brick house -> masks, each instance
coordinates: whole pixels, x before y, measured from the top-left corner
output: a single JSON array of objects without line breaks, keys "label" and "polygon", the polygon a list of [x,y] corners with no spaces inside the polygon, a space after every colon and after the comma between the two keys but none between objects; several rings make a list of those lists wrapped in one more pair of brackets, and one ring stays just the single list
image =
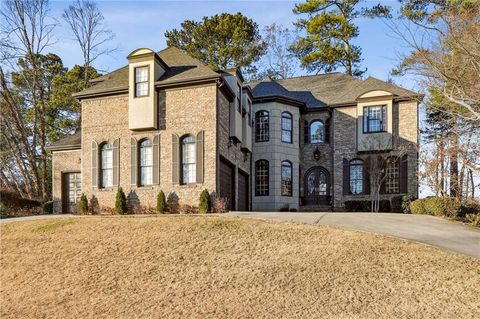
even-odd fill
[{"label": "brick house", "polygon": [[299,77],[282,80],[245,83],[238,69],[214,71],[178,49],[170,47],[157,53],[144,48],[133,51],[128,57],[128,65],[93,80],[91,87],[74,95],[82,104],[81,130],[51,145],[54,207],[55,212],[74,212],[81,193],[85,193],[94,207],[113,207],[117,187],[122,186],[131,206],[155,207],[157,193],[162,189],[170,200],[182,204],[197,205],[200,192],[205,189],[228,199],[231,210],[341,209],[346,200],[369,199],[369,178],[364,166],[365,155],[386,152],[395,156],[400,147],[409,150],[386,167],[381,197],[387,199],[405,192],[417,196],[418,94],[371,77],[363,80],[336,73]]}]

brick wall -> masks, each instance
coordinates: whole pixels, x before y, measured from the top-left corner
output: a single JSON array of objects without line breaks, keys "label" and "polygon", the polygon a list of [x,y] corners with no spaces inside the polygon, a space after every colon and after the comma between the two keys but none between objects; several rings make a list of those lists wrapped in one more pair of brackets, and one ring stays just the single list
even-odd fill
[{"label": "brick wall", "polygon": [[69,172],[81,172],[81,162],[82,150],[71,150],[69,151],[56,151],[52,153],[52,196],[54,204],[54,213],[62,213],[62,204],[61,200],[62,192],[62,174]]}]

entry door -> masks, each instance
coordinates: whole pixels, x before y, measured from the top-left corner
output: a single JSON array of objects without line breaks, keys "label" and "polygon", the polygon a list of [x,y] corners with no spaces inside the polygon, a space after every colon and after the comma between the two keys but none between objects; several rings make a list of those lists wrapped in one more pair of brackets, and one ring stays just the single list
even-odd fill
[{"label": "entry door", "polygon": [[77,207],[82,193],[81,188],[81,173],[77,172],[71,173],[64,173],[63,176],[63,207],[63,213],[73,213],[77,211]]},{"label": "entry door", "polygon": [[249,209],[249,179],[248,175],[243,173],[244,172],[239,171],[238,180],[238,210],[241,211],[248,211]]},{"label": "entry door", "polygon": [[330,189],[328,172],[324,169],[320,167],[316,168],[313,168],[307,171],[305,178],[305,192],[306,190],[305,203],[307,205],[315,205],[328,204],[329,200],[329,187]]},{"label": "entry door", "polygon": [[235,186],[234,179],[234,166],[233,166],[224,160],[221,160],[220,163],[220,197],[226,198],[228,201],[228,206],[230,210],[234,210],[235,199],[235,195],[234,186]]}]

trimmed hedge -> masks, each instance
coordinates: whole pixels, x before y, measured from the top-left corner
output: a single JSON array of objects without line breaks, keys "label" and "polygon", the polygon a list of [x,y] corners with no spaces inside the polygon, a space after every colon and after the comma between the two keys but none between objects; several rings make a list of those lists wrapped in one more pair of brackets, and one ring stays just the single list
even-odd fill
[{"label": "trimmed hedge", "polygon": [[41,206],[40,202],[36,200],[23,198],[17,193],[6,191],[0,191],[0,197],[4,205],[11,208],[33,208]]},{"label": "trimmed hedge", "polygon": [[210,212],[211,206],[211,200],[210,195],[207,189],[205,189],[200,193],[199,202],[199,206],[198,208],[199,212],[204,214]]},{"label": "trimmed hedge", "polygon": [[115,210],[117,214],[127,214],[128,210],[126,196],[122,188],[123,187],[119,187],[116,194],[115,209]]},{"label": "trimmed hedge", "polygon": [[79,214],[84,215],[86,215],[88,212],[88,200],[85,194],[83,192],[80,198],[78,210]]},{"label": "trimmed hedge", "polygon": [[454,218],[460,217],[460,211],[461,205],[456,199],[448,197],[428,197],[430,198],[418,199],[410,203],[410,207],[412,214],[425,214],[437,216],[444,216]]},{"label": "trimmed hedge", "polygon": [[[348,201],[345,201],[345,209],[350,212],[370,212],[371,210],[371,201],[369,200],[352,200]],[[390,212],[391,208],[390,201],[388,200],[380,200],[379,203],[379,211],[382,212]]]},{"label": "trimmed hedge", "polygon": [[53,212],[53,201],[48,201],[44,203],[43,203],[42,207],[42,211],[45,213],[52,214]]},{"label": "trimmed hedge", "polygon": [[158,193],[157,198],[157,206],[156,208],[157,212],[162,214],[166,212],[167,210],[167,206],[165,193],[162,190]]}]

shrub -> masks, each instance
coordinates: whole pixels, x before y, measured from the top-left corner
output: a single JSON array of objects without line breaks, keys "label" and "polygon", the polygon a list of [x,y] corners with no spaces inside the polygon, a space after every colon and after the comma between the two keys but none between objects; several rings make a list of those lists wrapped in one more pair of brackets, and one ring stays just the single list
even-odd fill
[{"label": "shrub", "polygon": [[285,204],[278,210],[281,212],[289,212],[290,206],[289,208],[289,204]]},{"label": "shrub", "polygon": [[198,208],[200,213],[207,213],[210,211],[211,207],[211,202],[210,195],[207,189],[205,189],[201,192],[199,200],[199,208]]},{"label": "shrub", "polygon": [[0,202],[0,216],[5,215],[9,214],[8,213],[8,207],[2,202]]},{"label": "shrub", "polygon": [[79,214],[84,215],[86,215],[88,212],[88,200],[85,194],[83,192],[80,198],[78,209]]},{"label": "shrub", "polygon": [[410,206],[411,212],[414,214],[425,214],[437,216],[443,216],[448,217],[455,218],[459,217],[460,211],[460,203],[456,199],[448,197],[428,197],[430,198],[418,199],[412,202]]},{"label": "shrub", "polygon": [[471,213],[467,214],[466,215],[466,220],[476,226],[480,226],[480,213],[475,214]]},{"label": "shrub", "polygon": [[414,197],[410,195],[407,194],[402,196],[402,212],[406,214],[411,214],[410,205],[411,203],[414,199]]},{"label": "shrub", "polygon": [[128,212],[128,208],[127,203],[126,196],[122,188],[123,187],[119,187],[116,194],[115,209],[116,213],[119,214],[125,214]]},{"label": "shrub", "polygon": [[228,202],[227,198],[219,197],[215,197],[212,201],[212,208],[211,206],[212,213],[219,214],[228,212]]},{"label": "shrub", "polygon": [[402,213],[403,211],[403,195],[399,195],[391,198],[391,211],[393,212]]},{"label": "shrub", "polygon": [[197,214],[199,211],[197,207],[185,204],[181,204],[183,205],[180,205],[180,214]]},{"label": "shrub", "polygon": [[31,199],[23,198],[18,193],[1,190],[0,193],[0,197],[4,205],[10,208],[35,208],[41,206],[39,201]]},{"label": "shrub", "polygon": [[42,210],[44,213],[51,214],[53,213],[53,201],[48,201],[44,203],[43,202],[42,209]]},{"label": "shrub", "polygon": [[470,199],[465,202],[461,204],[459,212],[459,217],[466,217],[467,214],[471,214],[475,215],[476,214],[480,214],[480,202],[476,200],[472,199]]},{"label": "shrub", "polygon": [[160,191],[157,196],[157,206],[156,208],[157,212],[158,212],[162,214],[166,212],[167,210],[167,206],[166,199],[165,195],[163,191]]},{"label": "shrub", "polygon": [[[369,200],[351,200],[349,201],[345,201],[345,208],[347,211],[354,212],[371,212],[371,201]],[[389,212],[390,210],[390,201],[388,200],[380,200],[379,203],[379,212]]]}]

